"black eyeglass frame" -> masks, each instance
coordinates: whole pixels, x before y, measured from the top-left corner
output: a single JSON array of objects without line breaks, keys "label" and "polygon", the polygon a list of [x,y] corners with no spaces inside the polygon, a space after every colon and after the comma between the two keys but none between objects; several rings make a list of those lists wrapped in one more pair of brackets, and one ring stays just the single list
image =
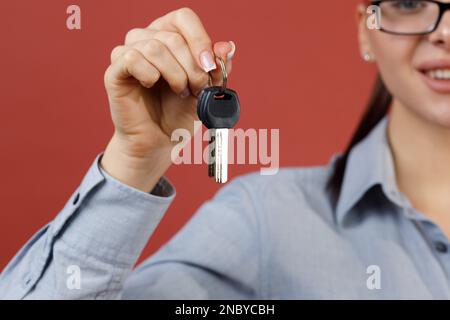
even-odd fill
[{"label": "black eyeglass frame", "polygon": [[[450,10],[450,3],[444,3],[439,1],[431,0],[416,0],[418,1],[432,3],[438,5],[439,9],[439,14],[437,19],[433,27],[429,30],[423,32],[413,33],[404,33],[391,31],[384,29],[380,24],[380,26],[379,30],[390,34],[399,35],[424,35],[429,34],[435,31],[439,25],[442,19],[443,14],[448,10]],[[389,2],[398,1],[400,0],[378,0],[374,1],[370,1],[371,5],[374,5],[380,7],[380,4],[384,2]]]}]

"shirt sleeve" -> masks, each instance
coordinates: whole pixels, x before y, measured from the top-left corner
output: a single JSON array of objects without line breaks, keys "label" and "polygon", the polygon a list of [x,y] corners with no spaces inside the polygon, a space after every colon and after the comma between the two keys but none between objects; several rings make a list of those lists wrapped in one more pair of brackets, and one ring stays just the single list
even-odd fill
[{"label": "shirt sleeve", "polygon": [[100,166],[101,153],[95,160],[77,189],[55,219],[38,231],[15,256],[0,275],[0,299],[88,299],[103,298],[112,299],[121,297],[124,281],[130,273],[146,243],[177,194],[175,189],[165,177],[161,178],[156,186],[149,194],[125,185],[108,175]]}]

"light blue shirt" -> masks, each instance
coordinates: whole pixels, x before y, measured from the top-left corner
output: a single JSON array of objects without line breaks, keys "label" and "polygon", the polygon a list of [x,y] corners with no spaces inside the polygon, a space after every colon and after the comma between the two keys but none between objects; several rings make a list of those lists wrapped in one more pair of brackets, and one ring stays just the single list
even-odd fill
[{"label": "light blue shirt", "polygon": [[378,299],[408,298],[446,299],[450,297],[450,263],[449,240],[437,225],[415,210],[397,188],[392,157],[387,139],[386,126],[389,120],[385,117],[370,134],[351,151],[341,193],[335,206],[326,185],[333,168],[333,160],[326,166],[310,168],[284,168],[275,176],[264,176],[254,173],[235,179],[198,210],[191,219],[167,244],[133,271],[134,265],[146,243],[175,196],[175,190],[165,177],[151,193],[140,192],[117,181],[101,170],[98,157],[73,195],[55,219],[37,233],[21,250],[3,271],[0,278],[0,297],[16,299],[56,298],[63,299],[95,298],[156,299]]}]

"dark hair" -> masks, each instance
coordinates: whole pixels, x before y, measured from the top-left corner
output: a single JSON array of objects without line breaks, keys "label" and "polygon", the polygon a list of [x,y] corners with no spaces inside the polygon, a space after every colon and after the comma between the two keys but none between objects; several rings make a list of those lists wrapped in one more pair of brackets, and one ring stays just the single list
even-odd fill
[{"label": "dark hair", "polygon": [[392,96],[385,86],[381,77],[378,73],[373,90],[365,111],[356,130],[355,131],[344,153],[335,161],[334,171],[327,184],[327,188],[331,190],[335,199],[337,199],[340,193],[349,154],[352,148],[367,136],[370,132],[388,112],[390,106],[392,101]]}]

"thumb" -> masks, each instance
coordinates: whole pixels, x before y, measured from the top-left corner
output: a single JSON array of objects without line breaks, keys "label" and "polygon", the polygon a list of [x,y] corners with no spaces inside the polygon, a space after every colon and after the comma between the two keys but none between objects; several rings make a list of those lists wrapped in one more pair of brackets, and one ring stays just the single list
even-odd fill
[{"label": "thumb", "polygon": [[[216,56],[222,58],[225,64],[228,76],[231,72],[231,61],[235,53],[236,47],[235,42],[231,41],[226,42],[222,41],[220,42],[216,42],[213,49]],[[214,85],[222,85],[222,71],[220,65],[217,60],[218,68],[212,71],[211,74]]]}]

